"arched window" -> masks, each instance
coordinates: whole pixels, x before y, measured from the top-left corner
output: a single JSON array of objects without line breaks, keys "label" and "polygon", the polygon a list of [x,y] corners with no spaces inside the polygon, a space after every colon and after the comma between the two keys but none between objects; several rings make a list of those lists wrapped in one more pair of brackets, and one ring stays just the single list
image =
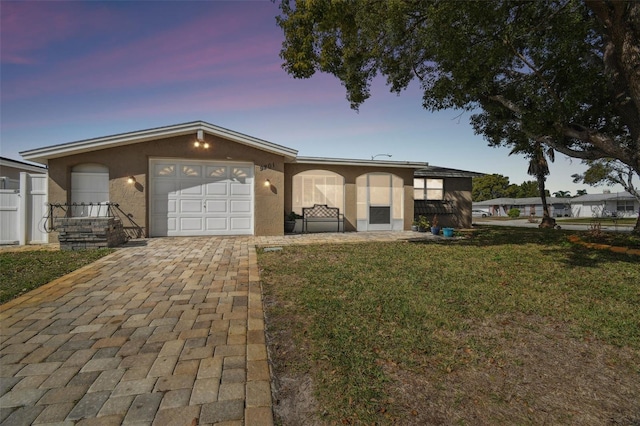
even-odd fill
[{"label": "arched window", "polygon": [[325,204],[331,207],[335,207],[339,208],[341,213],[344,213],[344,178],[340,175],[331,171],[321,170],[310,170],[298,174],[293,177],[292,188],[292,210],[301,215],[303,207],[311,207],[315,204]]},{"label": "arched window", "polygon": [[76,205],[72,207],[72,216],[77,217],[92,217],[107,216],[109,207],[105,204],[109,202],[109,168],[103,165],[94,163],[86,163],[74,166],[72,169],[71,176],[71,203]]}]

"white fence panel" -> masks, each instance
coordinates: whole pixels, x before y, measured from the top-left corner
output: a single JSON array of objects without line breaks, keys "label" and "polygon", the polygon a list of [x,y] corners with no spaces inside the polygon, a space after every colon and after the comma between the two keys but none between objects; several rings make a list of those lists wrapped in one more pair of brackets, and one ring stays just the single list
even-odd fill
[{"label": "white fence panel", "polygon": [[0,244],[36,244],[48,242],[48,235],[46,231],[47,201],[48,196],[47,189],[47,174],[33,174],[22,172],[20,176],[19,190],[15,189],[9,190],[0,190]]},{"label": "white fence panel", "polygon": [[18,190],[8,190],[0,190],[0,244],[18,244],[19,240],[19,207],[20,199]]},{"label": "white fence panel", "polygon": [[48,243],[48,234],[46,230],[47,203],[48,199],[47,186],[47,175],[42,174],[38,175],[34,174],[29,174],[26,179],[27,185],[25,193],[28,194],[26,203],[27,203],[25,222],[26,228],[25,236],[26,242],[30,244]]}]

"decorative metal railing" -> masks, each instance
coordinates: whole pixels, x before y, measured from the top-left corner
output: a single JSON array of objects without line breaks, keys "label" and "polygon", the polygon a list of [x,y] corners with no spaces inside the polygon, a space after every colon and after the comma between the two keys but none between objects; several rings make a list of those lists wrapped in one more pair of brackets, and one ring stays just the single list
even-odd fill
[{"label": "decorative metal railing", "polygon": [[133,220],[133,215],[123,211],[118,203],[106,202],[100,203],[48,203],[48,215],[45,219],[47,224],[46,229],[47,232],[55,231],[55,220],[59,218],[108,217],[118,218],[122,222],[123,227],[129,238],[140,238],[144,236],[144,229]]}]

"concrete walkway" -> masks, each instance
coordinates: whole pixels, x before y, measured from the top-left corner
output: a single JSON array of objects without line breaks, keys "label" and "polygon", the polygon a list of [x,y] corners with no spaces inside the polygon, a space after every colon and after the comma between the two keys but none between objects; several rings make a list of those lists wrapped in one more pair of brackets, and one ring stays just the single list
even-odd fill
[{"label": "concrete walkway", "polygon": [[28,293],[0,307],[0,422],[4,425],[120,425],[273,425],[270,378],[265,341],[264,320],[255,245],[270,246],[332,242],[385,241],[435,237],[411,232],[377,232],[370,233],[313,234],[278,237],[228,237],[161,238],[131,242],[107,257]]}]

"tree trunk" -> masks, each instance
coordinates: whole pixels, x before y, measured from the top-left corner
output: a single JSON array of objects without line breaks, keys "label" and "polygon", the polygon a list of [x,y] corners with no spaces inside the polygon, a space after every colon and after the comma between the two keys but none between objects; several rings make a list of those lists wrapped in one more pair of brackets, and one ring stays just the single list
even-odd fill
[{"label": "tree trunk", "polygon": [[538,175],[537,178],[541,198],[543,207],[543,218],[538,228],[555,228],[556,224],[555,219],[551,217],[548,204],[547,203],[545,185],[545,180],[546,180],[544,175]]}]

